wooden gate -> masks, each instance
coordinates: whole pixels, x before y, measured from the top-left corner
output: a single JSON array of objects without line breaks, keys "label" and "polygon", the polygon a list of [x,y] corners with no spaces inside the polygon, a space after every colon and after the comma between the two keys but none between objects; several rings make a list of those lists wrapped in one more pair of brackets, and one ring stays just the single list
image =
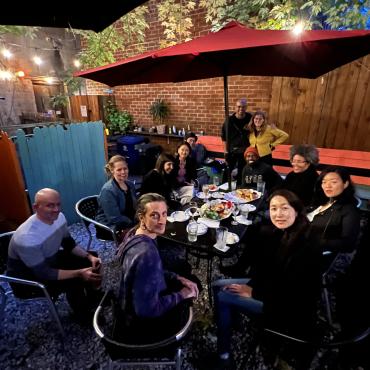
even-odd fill
[{"label": "wooden gate", "polygon": [[104,107],[106,100],[110,98],[109,96],[95,95],[78,95],[70,97],[71,113],[71,122],[78,122],[93,121],[104,120]]},{"label": "wooden gate", "polygon": [[55,189],[60,192],[62,201],[62,209],[69,223],[79,221],[74,209],[75,204],[80,198],[98,193],[106,180],[104,172],[105,156],[103,126],[102,122],[88,122],[90,123],[72,124],[64,127],[60,125],[35,129],[33,137],[27,137],[22,130],[18,130],[16,138],[20,157],[30,198],[33,199],[36,192],[42,188],[49,187]]},{"label": "wooden gate", "polygon": [[370,140],[368,140],[370,133],[370,54],[368,56],[334,70],[314,80],[294,78],[288,78],[274,77],[272,88],[272,98],[269,113],[270,122],[276,121],[279,127],[290,134],[289,143],[294,144],[305,143],[314,144],[318,147],[370,151]]},{"label": "wooden gate", "polygon": [[15,145],[5,132],[0,131],[0,206],[0,233],[3,232],[15,230],[20,224],[28,218],[31,213],[26,193],[20,165],[17,156]]}]

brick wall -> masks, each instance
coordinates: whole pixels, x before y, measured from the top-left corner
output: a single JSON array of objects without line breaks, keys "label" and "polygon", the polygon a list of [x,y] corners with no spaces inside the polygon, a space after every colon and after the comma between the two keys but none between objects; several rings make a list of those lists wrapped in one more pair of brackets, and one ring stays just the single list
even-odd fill
[{"label": "brick wall", "polygon": [[[147,128],[153,125],[152,117],[148,113],[150,104],[157,98],[162,98],[169,104],[171,113],[166,122],[179,128],[190,126],[191,130],[197,132],[202,130],[208,135],[219,135],[221,125],[224,120],[224,91],[222,78],[209,79],[179,83],[168,83],[119,86],[113,89],[117,105],[123,109],[127,109],[134,117],[135,123]],[[236,100],[243,97],[247,98],[249,111],[260,109],[268,111],[271,99],[272,77],[230,76],[229,81],[229,106],[230,112],[234,111]],[[145,45],[145,50],[154,50],[158,48],[160,40],[163,36],[163,29],[157,19],[155,0],[147,2],[150,10],[148,20],[149,28],[146,34]],[[205,23],[203,11],[196,10],[192,13],[193,25],[193,38],[209,33],[209,25]],[[88,80],[87,81],[88,94],[95,95],[104,95],[104,90],[107,86]]]},{"label": "brick wall", "polygon": [[18,79],[10,81],[0,81],[0,96],[6,99],[0,101],[0,126],[7,126],[20,124],[20,115],[23,113],[37,113],[37,111],[32,81],[29,79]]}]

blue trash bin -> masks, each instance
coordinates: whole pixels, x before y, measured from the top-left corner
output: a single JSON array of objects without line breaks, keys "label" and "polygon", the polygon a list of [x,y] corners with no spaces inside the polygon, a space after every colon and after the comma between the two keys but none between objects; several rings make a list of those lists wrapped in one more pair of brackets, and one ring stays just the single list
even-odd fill
[{"label": "blue trash bin", "polygon": [[126,135],[121,137],[117,141],[117,152],[127,158],[127,162],[131,173],[135,173],[136,168],[139,166],[139,152],[136,147],[137,145],[142,143],[145,141],[145,137],[141,136],[134,136]]}]

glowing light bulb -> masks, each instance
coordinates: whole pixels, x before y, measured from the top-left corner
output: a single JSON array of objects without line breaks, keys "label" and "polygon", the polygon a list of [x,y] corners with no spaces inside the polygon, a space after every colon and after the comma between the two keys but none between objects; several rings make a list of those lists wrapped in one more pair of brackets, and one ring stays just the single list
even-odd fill
[{"label": "glowing light bulb", "polygon": [[298,35],[302,33],[304,29],[304,26],[302,22],[298,22],[300,23],[297,23],[294,27],[292,31],[295,35]]},{"label": "glowing light bulb", "polygon": [[14,76],[11,72],[3,70],[0,70],[0,80],[8,80],[8,81],[13,79],[14,77]]},{"label": "glowing light bulb", "polygon": [[9,50],[4,48],[2,51],[3,56],[8,59],[12,57],[13,55]]},{"label": "glowing light bulb", "polygon": [[81,66],[81,62],[80,61],[76,59],[76,60],[73,61],[74,66],[77,68],[79,68]]},{"label": "glowing light bulb", "polygon": [[45,80],[47,84],[52,84],[53,82],[53,78],[51,77],[46,77]]},{"label": "glowing light bulb", "polygon": [[37,56],[36,55],[33,59],[34,63],[37,65],[41,65],[43,62],[41,58]]},{"label": "glowing light bulb", "polygon": [[25,77],[25,75],[24,71],[20,70],[21,71],[17,71],[15,74],[16,76],[20,78]]}]

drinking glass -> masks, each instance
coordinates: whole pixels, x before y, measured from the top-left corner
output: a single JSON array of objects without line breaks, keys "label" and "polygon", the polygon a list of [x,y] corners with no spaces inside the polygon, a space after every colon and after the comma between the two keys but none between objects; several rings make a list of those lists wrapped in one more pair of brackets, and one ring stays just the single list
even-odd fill
[{"label": "drinking glass", "polygon": [[233,221],[230,223],[233,225],[238,225],[238,222],[236,220],[237,215],[239,214],[239,205],[236,203],[234,203],[234,208],[232,209]]},{"label": "drinking glass", "polygon": [[257,191],[259,192],[263,195],[265,191],[265,183],[264,181],[261,181],[257,182]]},{"label": "drinking glass", "polygon": [[193,221],[190,221],[187,228],[188,236],[188,241],[193,242],[197,241],[197,238],[198,226],[197,222]]},{"label": "drinking glass", "polygon": [[213,179],[213,181],[214,185],[219,186],[220,184],[220,178],[218,176],[214,176]]},{"label": "drinking glass", "polygon": [[207,202],[209,195],[209,185],[207,184],[203,184],[202,189],[203,192],[206,200]]},{"label": "drinking glass", "polygon": [[226,245],[228,230],[226,227],[222,227],[222,226],[216,229],[216,245],[221,248],[226,246]]},{"label": "drinking glass", "polygon": [[195,202],[190,202],[189,205],[189,212],[192,219],[194,221],[195,214],[196,214],[198,209],[197,207],[197,203]]},{"label": "drinking glass", "polygon": [[234,191],[236,190],[237,182],[238,181],[232,181],[231,184],[231,190]]}]

